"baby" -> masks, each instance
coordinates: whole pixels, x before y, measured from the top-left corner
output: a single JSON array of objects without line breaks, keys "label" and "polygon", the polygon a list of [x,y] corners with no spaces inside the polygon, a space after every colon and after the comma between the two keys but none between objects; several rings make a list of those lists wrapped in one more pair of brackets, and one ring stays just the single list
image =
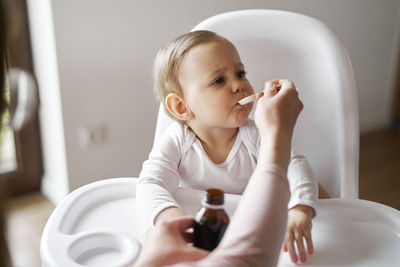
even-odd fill
[{"label": "baby", "polygon": [[[234,45],[223,37],[209,31],[196,31],[182,35],[159,51],[154,64],[154,87],[164,107],[175,120],[155,143],[148,160],[144,162],[140,175],[136,193],[138,209],[153,225],[163,219],[186,215],[173,198],[178,186],[200,189],[218,188],[227,193],[241,194],[256,167],[260,142],[258,132],[254,122],[248,118],[254,103],[241,105],[237,102],[255,92],[246,77],[245,68]],[[305,239],[308,253],[313,253],[311,234],[312,219],[316,213],[316,201],[318,197],[318,184],[305,157],[293,154],[288,169],[288,175],[291,191],[291,199],[289,203],[288,225],[284,248],[290,255],[293,262],[306,261],[306,252],[303,239]],[[289,80],[269,81],[266,85],[277,91],[280,86],[295,87]],[[297,243],[298,251],[296,254],[295,243]]]}]

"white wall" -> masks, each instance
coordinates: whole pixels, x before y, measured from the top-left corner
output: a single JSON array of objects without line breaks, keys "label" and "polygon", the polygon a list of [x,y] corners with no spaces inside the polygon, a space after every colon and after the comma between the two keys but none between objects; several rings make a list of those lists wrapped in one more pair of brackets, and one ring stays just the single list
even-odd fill
[{"label": "white wall", "polygon": [[[207,0],[197,1],[175,0],[164,1],[104,0],[58,0],[51,2],[53,12],[64,130],[69,190],[102,178],[122,176],[138,176],[142,163],[147,157],[152,145],[158,105],[153,99],[151,76],[152,62],[156,52],[160,47],[182,33],[189,31],[194,25],[208,17],[222,12],[241,9],[260,8],[289,10],[315,17],[330,26],[344,42],[348,49],[353,63],[358,89],[361,131],[367,131],[389,125],[392,88],[392,75],[397,56],[399,22],[397,20],[400,2],[396,0],[296,0],[251,0],[246,1],[228,0]],[[84,148],[79,144],[82,127],[104,127],[105,142]]]}]

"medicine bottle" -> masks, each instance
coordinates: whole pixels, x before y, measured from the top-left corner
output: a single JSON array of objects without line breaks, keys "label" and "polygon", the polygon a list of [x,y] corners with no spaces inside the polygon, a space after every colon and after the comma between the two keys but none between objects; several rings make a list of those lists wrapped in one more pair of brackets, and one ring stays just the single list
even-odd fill
[{"label": "medicine bottle", "polygon": [[224,194],[222,190],[216,189],[208,189],[206,195],[202,201],[202,207],[196,215],[195,218],[196,222],[194,227],[193,240],[193,246],[211,251],[217,247],[222,238],[229,223],[229,218],[227,214],[224,209]]}]

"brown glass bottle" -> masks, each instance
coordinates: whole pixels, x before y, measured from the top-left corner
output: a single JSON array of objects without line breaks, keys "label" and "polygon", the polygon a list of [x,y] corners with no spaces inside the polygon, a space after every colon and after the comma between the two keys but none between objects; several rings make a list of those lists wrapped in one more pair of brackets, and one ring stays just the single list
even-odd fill
[{"label": "brown glass bottle", "polygon": [[215,189],[208,189],[207,193],[202,202],[202,207],[196,215],[195,219],[196,221],[194,228],[193,239],[193,246],[211,251],[217,247],[222,238],[229,223],[229,218],[223,207],[224,203],[224,194],[221,190]]}]

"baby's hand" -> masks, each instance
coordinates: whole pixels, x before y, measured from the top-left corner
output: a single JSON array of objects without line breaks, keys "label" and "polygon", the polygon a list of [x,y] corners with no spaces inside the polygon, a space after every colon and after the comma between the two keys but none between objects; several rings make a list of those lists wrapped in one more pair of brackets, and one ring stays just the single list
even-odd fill
[{"label": "baby's hand", "polygon": [[[286,252],[289,252],[291,259],[293,263],[297,263],[300,258],[300,262],[306,262],[307,258],[306,251],[305,253],[304,238],[306,242],[308,254],[313,254],[313,246],[311,234],[312,222],[312,218],[314,215],[314,209],[310,207],[302,205],[298,205],[288,211],[288,221],[286,237],[285,238],[283,250]],[[297,243],[298,255],[296,252],[295,245],[295,241]]]}]

